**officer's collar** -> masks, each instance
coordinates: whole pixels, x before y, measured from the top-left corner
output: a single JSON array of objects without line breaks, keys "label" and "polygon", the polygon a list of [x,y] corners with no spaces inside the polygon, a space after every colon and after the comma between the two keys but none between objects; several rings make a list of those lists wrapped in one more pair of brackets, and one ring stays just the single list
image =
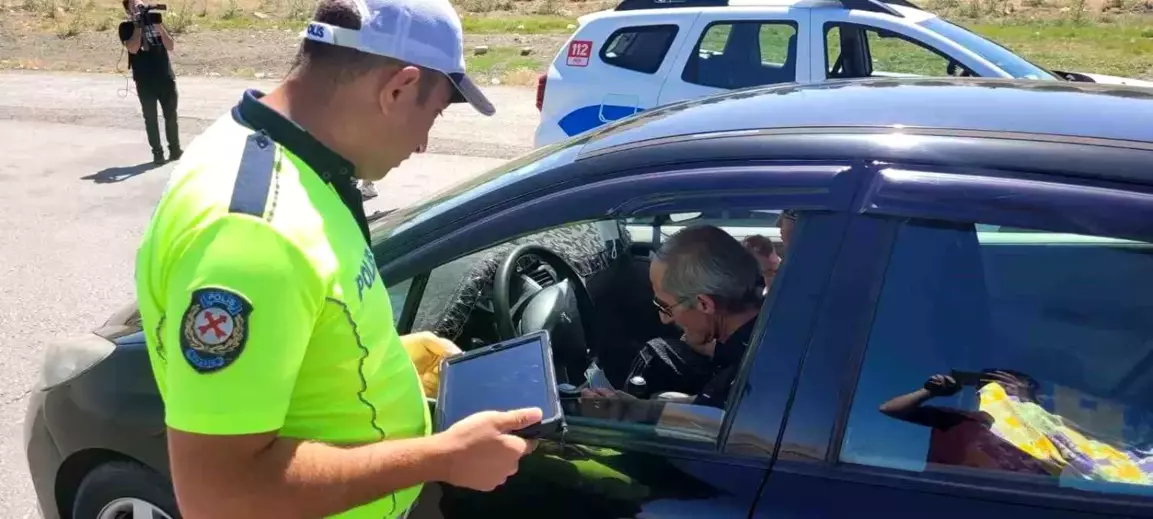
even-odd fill
[{"label": "officer's collar", "polygon": [[232,110],[232,117],[237,123],[268,135],[271,139],[293,153],[303,161],[325,181],[333,186],[342,200],[352,213],[366,240],[369,241],[368,227],[360,191],[356,188],[353,164],[343,157],[323,144],[302,127],[278,112],[269,107],[260,100],[265,94],[250,88],[245,92],[241,100]]},{"label": "officer's collar", "polygon": [[234,119],[239,123],[258,131],[263,131],[274,141],[288,149],[306,163],[326,181],[341,179],[354,183],[354,167],[352,163],[320,142],[306,130],[291,120],[269,107],[261,101],[265,94],[251,88],[245,92],[241,100],[234,108],[232,112]]}]

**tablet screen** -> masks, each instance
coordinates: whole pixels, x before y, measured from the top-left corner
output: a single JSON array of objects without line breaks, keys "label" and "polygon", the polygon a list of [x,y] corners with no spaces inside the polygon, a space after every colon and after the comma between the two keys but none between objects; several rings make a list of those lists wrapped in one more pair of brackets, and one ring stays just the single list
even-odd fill
[{"label": "tablet screen", "polygon": [[546,380],[545,347],[543,336],[535,336],[506,348],[473,358],[450,364],[444,402],[439,402],[444,422],[439,426],[442,430],[474,413],[491,410],[504,411],[532,407],[541,408],[546,417],[556,413],[554,400],[555,388],[549,387],[550,381]]}]

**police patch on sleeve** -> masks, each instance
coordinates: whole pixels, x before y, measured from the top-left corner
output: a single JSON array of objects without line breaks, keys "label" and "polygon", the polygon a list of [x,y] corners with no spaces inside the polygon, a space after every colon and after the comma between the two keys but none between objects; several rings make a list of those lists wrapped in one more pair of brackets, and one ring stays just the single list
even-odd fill
[{"label": "police patch on sleeve", "polygon": [[193,292],[190,303],[183,317],[180,338],[182,355],[192,368],[202,374],[212,373],[223,369],[233,363],[244,349],[248,336],[249,317],[252,310],[251,304],[239,294],[225,289],[213,288],[202,288]]}]

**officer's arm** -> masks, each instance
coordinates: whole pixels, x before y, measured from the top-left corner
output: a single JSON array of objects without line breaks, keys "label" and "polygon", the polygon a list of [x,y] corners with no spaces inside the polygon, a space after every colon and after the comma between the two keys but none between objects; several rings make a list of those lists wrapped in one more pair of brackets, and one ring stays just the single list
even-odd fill
[{"label": "officer's arm", "polygon": [[176,494],[183,516],[190,518],[318,517],[336,514],[421,482],[438,480],[448,454],[444,446],[427,439],[391,441],[357,448],[340,448],[278,436],[310,336],[324,300],[323,284],[298,249],[260,219],[230,214],[187,240],[181,258],[169,268],[168,314],[162,346],[167,363],[164,376],[170,462]]}]

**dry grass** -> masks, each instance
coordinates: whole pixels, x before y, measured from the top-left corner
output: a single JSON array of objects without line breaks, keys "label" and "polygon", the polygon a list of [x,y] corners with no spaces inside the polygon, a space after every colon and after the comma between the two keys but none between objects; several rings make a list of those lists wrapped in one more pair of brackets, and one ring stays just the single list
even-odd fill
[{"label": "dry grass", "polygon": [[[922,0],[924,7],[1010,47],[1027,58],[1049,68],[1098,72],[1134,77],[1153,78],[1153,0]],[[537,47],[571,31],[577,16],[615,6],[617,0],[453,0],[462,15],[466,36],[490,35],[500,41],[504,35],[535,38]],[[313,10],[316,0],[167,0],[169,11],[164,15],[166,25],[175,33],[206,33],[238,30],[260,35],[261,31],[296,31]],[[0,24],[12,23],[10,18],[21,18],[21,29],[29,28],[67,40],[84,33],[110,31],[124,17],[119,0],[0,0],[0,19]],[[469,56],[470,66],[506,84],[531,84],[554,49],[528,57],[519,55],[516,48],[524,42],[497,42],[488,56]]]},{"label": "dry grass", "polygon": [[[248,19],[257,22],[261,20],[305,20],[310,16],[315,6],[315,0],[167,0],[160,0],[156,3],[166,3],[169,9],[166,18],[178,17],[193,20],[197,25],[218,20]],[[489,15],[498,17],[539,16],[556,16],[570,18],[614,6],[615,2],[603,0],[587,0],[574,2],[570,0],[460,0],[455,3],[461,15]],[[81,12],[87,15],[111,13],[117,16],[123,15],[120,0],[0,0],[0,9],[20,10],[47,19],[54,19],[62,12]]]}]

